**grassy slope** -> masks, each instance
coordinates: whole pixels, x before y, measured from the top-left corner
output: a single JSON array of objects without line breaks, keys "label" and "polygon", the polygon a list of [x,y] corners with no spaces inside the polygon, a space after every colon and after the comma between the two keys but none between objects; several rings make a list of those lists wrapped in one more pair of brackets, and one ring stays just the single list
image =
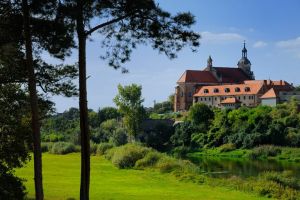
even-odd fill
[{"label": "grassy slope", "polygon": [[[201,186],[191,183],[180,182],[170,175],[164,175],[157,172],[150,171],[128,170],[120,170],[112,166],[110,162],[101,157],[93,156],[91,160],[91,200],[99,200],[97,199],[110,200],[116,199],[125,200],[161,200],[159,199],[168,200],[197,200],[210,200],[214,199],[219,200],[237,200],[244,199],[242,200],[264,199],[260,197],[256,197],[250,194],[234,191],[225,188],[205,186]],[[63,156],[47,154],[43,154],[43,161],[44,187],[46,200],[65,200],[69,198],[79,199],[79,191],[80,157],[78,153]],[[21,177],[27,179],[26,186],[29,192],[29,197],[33,197],[34,193],[33,178],[32,179],[33,169],[33,163],[32,161],[24,168],[17,170],[16,174]]]}]

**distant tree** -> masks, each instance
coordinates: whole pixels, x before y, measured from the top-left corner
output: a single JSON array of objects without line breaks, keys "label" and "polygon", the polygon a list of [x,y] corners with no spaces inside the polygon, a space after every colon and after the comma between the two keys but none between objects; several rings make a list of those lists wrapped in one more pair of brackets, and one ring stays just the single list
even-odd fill
[{"label": "distant tree", "polygon": [[118,108],[120,113],[123,115],[124,123],[128,133],[132,140],[135,140],[136,137],[142,121],[143,120],[145,115],[145,111],[143,106],[142,104],[144,100],[142,98],[142,87],[135,84],[133,84],[128,86],[124,86],[118,85],[118,94],[114,99],[114,101]]},{"label": "distant tree", "polygon": [[299,85],[295,87],[295,91],[300,91],[300,85]]},{"label": "distant tree", "polygon": [[205,130],[206,129],[208,128],[211,121],[214,117],[214,113],[206,104],[200,103],[195,103],[195,104],[191,106],[189,110],[188,115],[189,120],[190,120],[196,125],[204,125]]},{"label": "distant tree", "polygon": [[169,95],[168,100],[171,104],[172,105],[172,109],[174,109],[175,96],[174,92],[173,94]]},{"label": "distant tree", "polygon": [[111,107],[105,107],[101,109],[100,108],[98,112],[98,116],[100,123],[100,124],[105,121],[111,119],[117,119],[121,117],[121,115],[118,110],[117,108]]},{"label": "distant tree", "polygon": [[177,125],[176,124],[174,136],[173,134],[170,139],[170,140],[173,145],[173,146],[178,147],[178,146],[185,147],[190,147],[192,144],[192,138],[191,140],[192,134],[196,132],[196,127],[189,121],[184,121],[184,122]]}]

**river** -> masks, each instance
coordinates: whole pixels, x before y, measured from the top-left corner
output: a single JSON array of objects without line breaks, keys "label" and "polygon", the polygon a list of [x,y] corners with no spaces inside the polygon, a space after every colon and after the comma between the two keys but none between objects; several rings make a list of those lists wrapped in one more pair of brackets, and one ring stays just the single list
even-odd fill
[{"label": "river", "polygon": [[209,156],[207,157],[189,157],[188,159],[200,167],[202,173],[206,174],[213,177],[226,177],[237,176],[243,178],[253,176],[257,176],[261,173],[268,171],[272,171],[281,172],[286,170],[290,171],[298,178],[300,178],[300,163],[294,162],[281,161],[271,160],[255,160],[238,158],[236,159],[226,158],[222,158]]}]

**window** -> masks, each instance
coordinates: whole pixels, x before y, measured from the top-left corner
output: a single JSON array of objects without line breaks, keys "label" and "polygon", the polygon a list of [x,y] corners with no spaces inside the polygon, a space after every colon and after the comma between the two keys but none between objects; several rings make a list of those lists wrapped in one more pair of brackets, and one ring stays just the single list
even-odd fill
[{"label": "window", "polygon": [[204,93],[209,93],[209,90],[208,89],[204,89]]},{"label": "window", "polygon": [[250,100],[252,96],[249,96],[249,98]]},{"label": "window", "polygon": [[235,92],[240,92],[240,88],[238,87],[236,87],[235,90]]},{"label": "window", "polygon": [[245,92],[250,92],[250,87],[245,87]]},{"label": "window", "polygon": [[206,97],[204,99],[206,102]]},{"label": "window", "polygon": [[219,93],[219,89],[217,88],[215,88],[214,91],[214,93]]},{"label": "window", "polygon": [[240,96],[238,96],[239,101],[240,100]]},{"label": "window", "polygon": [[210,97],[208,99],[210,102]]},{"label": "window", "polygon": [[200,100],[202,101],[204,99],[201,98]]},{"label": "window", "polygon": [[195,97],[195,102],[198,102],[198,97]]},{"label": "window", "polygon": [[192,97],[192,93],[190,91],[189,93],[189,97]]},{"label": "window", "polygon": [[246,96],[244,96],[244,100],[246,100]]},{"label": "window", "polygon": [[215,101],[217,101],[217,98],[215,98]]},{"label": "window", "polygon": [[224,90],[227,94],[228,92],[229,94],[230,90],[229,88],[225,88]]},{"label": "window", "polygon": [[181,97],[185,96],[184,95],[183,91],[182,93],[181,91]]}]

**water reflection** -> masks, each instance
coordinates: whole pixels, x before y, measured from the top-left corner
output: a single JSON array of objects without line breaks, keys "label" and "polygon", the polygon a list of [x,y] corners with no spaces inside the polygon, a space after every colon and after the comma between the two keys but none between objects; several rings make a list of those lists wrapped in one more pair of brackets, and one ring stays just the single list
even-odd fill
[{"label": "water reflection", "polygon": [[300,178],[300,163],[284,162],[280,161],[268,160],[260,160],[238,159],[218,158],[214,157],[189,157],[189,159],[200,167],[202,172],[210,176],[215,177],[226,177],[237,176],[245,178],[251,176],[256,176],[261,173],[267,171],[274,171],[281,172],[287,170],[292,171],[295,176]]}]

